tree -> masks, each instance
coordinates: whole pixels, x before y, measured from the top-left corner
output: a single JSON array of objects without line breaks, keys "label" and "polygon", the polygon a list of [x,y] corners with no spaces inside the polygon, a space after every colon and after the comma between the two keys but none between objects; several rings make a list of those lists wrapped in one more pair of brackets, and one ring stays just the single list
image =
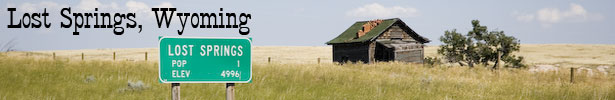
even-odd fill
[{"label": "tree", "polygon": [[519,45],[519,41],[514,37],[505,35],[504,31],[491,31],[489,32],[486,26],[481,26],[478,20],[472,20],[472,25],[473,29],[469,31],[467,35],[463,35],[459,33],[457,33],[455,29],[451,31],[446,30],[444,35],[439,38],[445,44],[440,46],[440,49],[438,49],[438,53],[444,56],[445,59],[450,63],[459,63],[462,67],[465,63],[472,67],[476,64],[488,65],[490,62],[495,64],[491,67],[496,70],[501,60],[508,64],[507,67],[526,67],[522,63],[523,57],[519,56],[519,57],[511,54],[520,49]]},{"label": "tree", "polygon": [[445,35],[440,37],[441,42],[445,44],[440,46],[440,49],[438,49],[438,53],[444,56],[445,60],[446,58],[449,63],[458,63],[462,66],[464,66],[463,62],[464,62],[466,57],[464,53],[468,51],[467,48],[472,44],[471,39],[469,39],[459,33],[458,34],[454,28],[453,30],[449,31],[445,31]]}]

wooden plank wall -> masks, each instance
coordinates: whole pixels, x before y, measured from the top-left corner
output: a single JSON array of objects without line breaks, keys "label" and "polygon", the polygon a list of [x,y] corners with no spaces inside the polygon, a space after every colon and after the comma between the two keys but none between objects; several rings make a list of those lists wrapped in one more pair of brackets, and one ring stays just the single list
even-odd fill
[{"label": "wooden plank wall", "polygon": [[369,63],[370,59],[369,50],[369,45],[364,43],[352,43],[348,44],[333,44],[333,61],[336,62],[343,62],[343,59],[341,59],[345,56],[346,56],[349,58],[346,60],[354,62],[361,61],[367,63]]},{"label": "wooden plank wall", "polygon": [[386,39],[386,40],[390,39],[399,38],[403,40],[414,41],[415,41],[411,36],[398,26],[397,25],[393,25],[395,26],[392,26],[386,31],[377,38],[378,39]]}]

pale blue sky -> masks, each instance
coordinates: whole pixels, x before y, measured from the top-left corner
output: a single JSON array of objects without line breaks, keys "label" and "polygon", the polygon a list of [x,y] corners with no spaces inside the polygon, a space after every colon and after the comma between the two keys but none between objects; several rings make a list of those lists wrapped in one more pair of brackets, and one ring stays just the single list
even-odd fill
[{"label": "pale blue sky", "polygon": [[[278,1],[259,1],[255,0],[243,1],[191,1],[177,0],[169,1],[147,0],[132,1],[114,0],[105,1],[99,0],[76,0],[72,1],[56,0],[49,1],[29,0],[4,0],[0,2],[3,7],[0,17],[1,28],[0,33],[0,45],[10,40],[15,39],[15,48],[19,50],[56,50],[79,49],[114,48],[156,48],[158,36],[176,36],[180,20],[174,19],[170,28],[157,28],[151,7],[175,7],[180,12],[201,13],[218,12],[219,8],[224,8],[224,12],[249,13],[253,15],[246,26],[250,27],[251,32],[247,37],[253,37],[254,45],[260,46],[271,45],[294,46],[324,46],[326,41],[334,38],[356,21],[369,20],[379,18],[383,19],[399,17],[419,34],[433,40],[427,45],[436,45],[440,44],[438,39],[445,30],[456,29],[464,34],[471,28],[470,21],[474,19],[480,20],[482,25],[486,25],[491,29],[503,30],[509,35],[515,36],[523,43],[539,44],[550,43],[599,44],[615,44],[615,11],[615,0],[511,0],[507,1],[493,0],[440,0],[416,1],[412,0],[372,1],[349,0],[341,1],[334,0]],[[115,36],[112,29],[79,29],[81,35],[72,35],[73,28],[60,28],[60,22],[67,22],[59,13],[62,7],[71,7],[73,12],[93,12],[93,7],[98,7],[101,12],[116,12],[120,13],[135,12],[137,16],[136,21],[143,26],[143,32],[138,33],[138,29],[126,29],[124,35]],[[9,12],[5,9],[9,7],[16,7],[15,20],[22,17],[24,12],[41,12],[45,7],[50,14],[49,19],[52,24],[50,29],[10,29],[5,26],[9,24]],[[238,29],[200,29],[186,28],[183,36],[232,37],[246,37],[238,34]]]}]

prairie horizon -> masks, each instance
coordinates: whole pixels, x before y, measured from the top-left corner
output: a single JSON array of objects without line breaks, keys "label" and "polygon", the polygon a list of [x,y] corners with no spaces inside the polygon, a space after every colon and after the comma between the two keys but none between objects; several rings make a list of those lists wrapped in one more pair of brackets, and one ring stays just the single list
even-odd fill
[{"label": "prairie horizon", "polygon": [[[519,54],[526,57],[530,68],[505,68],[494,70],[480,65],[474,68],[462,67],[455,64],[447,64],[429,67],[425,65],[419,64],[396,62],[379,62],[372,64],[349,64],[339,65],[331,62],[331,47],[325,46],[257,46],[253,48],[253,62],[254,74],[252,83],[238,84],[236,90],[237,99],[471,99],[585,99],[615,99],[613,68],[607,69],[608,74],[603,74],[597,71],[593,74],[579,71],[575,71],[573,84],[571,83],[568,68],[583,68],[596,69],[596,66],[614,66],[615,52],[615,45],[540,44],[542,45],[522,45]],[[158,72],[157,48],[130,48],[128,49],[102,49],[16,52],[0,53],[0,75],[5,76],[0,78],[0,85],[9,87],[0,90],[0,98],[7,99],[64,99],[73,98],[90,99],[94,98],[103,99],[170,99],[170,84],[158,83],[156,76]],[[224,84],[182,84],[181,99],[224,99]],[[556,67],[562,71],[536,73],[531,71],[533,66],[541,64],[561,65]],[[436,56],[436,47],[430,45],[426,49],[426,56]],[[144,62],[145,52],[148,52],[148,60]],[[82,51],[85,55],[85,60],[81,60]],[[116,61],[113,60],[113,52],[116,52]],[[56,59],[51,58],[55,51]],[[271,56],[271,62],[267,61]],[[320,57],[321,63],[317,62]]]},{"label": "prairie horizon", "polygon": [[[615,65],[615,45],[603,44],[521,44],[521,50],[515,53],[526,58],[525,62],[531,65],[542,64],[568,64],[578,67],[582,65]],[[286,63],[316,63],[319,58],[322,63],[331,63],[332,55],[331,46],[253,46],[253,62],[267,62],[269,56],[273,62]],[[122,60],[135,61],[144,60],[145,52],[148,52],[148,61],[158,61],[158,48],[103,48],[101,49],[64,50],[29,51],[10,52],[9,55],[27,55],[24,53],[29,52],[33,53],[33,56],[42,57],[50,56],[55,52],[58,57],[67,59],[80,60],[81,58],[81,53],[84,53],[86,60],[113,60],[113,52],[116,52],[116,60]],[[427,45],[425,49],[425,57],[440,57],[437,53],[438,45]]]}]

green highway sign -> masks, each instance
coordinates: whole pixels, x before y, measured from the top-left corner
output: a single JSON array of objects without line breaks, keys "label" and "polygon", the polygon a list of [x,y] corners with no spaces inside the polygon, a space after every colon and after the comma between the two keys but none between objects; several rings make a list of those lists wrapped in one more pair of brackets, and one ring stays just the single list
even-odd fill
[{"label": "green highway sign", "polygon": [[252,48],[251,39],[242,37],[168,37],[164,36],[159,38],[159,53],[160,57],[159,62],[159,82],[164,83],[250,83],[252,76],[252,57],[251,52]]}]

